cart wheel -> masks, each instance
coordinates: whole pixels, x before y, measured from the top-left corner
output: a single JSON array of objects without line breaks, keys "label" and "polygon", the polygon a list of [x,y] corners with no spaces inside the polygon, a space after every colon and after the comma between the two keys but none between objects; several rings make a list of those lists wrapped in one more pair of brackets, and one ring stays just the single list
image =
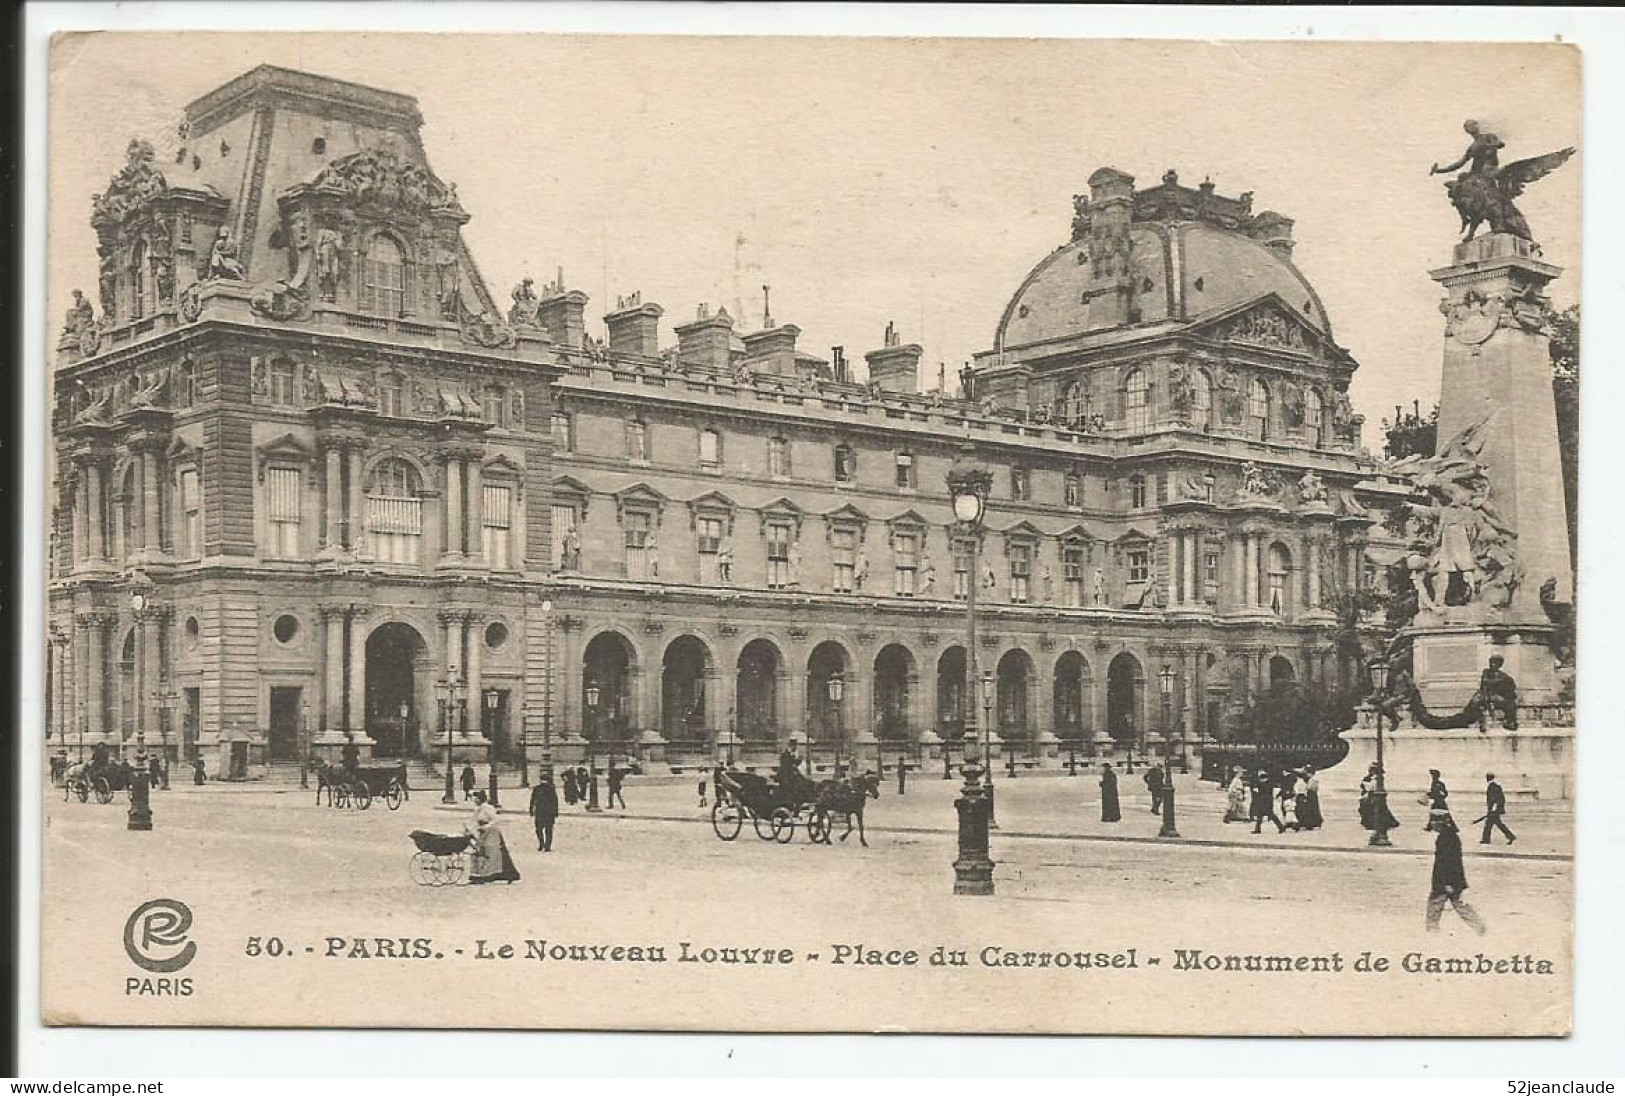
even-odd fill
[{"label": "cart wheel", "polygon": [[370,808],[372,801],[372,794],[370,788],[364,783],[358,783],[354,787],[355,806],[362,811]]},{"label": "cart wheel", "polygon": [[435,886],[435,865],[436,857],[427,852],[420,851],[413,856],[409,862],[409,876],[415,884],[423,886]]},{"label": "cart wheel", "polygon": [[111,802],[113,797],[113,791],[108,781],[104,778],[96,778],[94,785],[95,793],[98,803],[105,805]]},{"label": "cart wheel", "polygon": [[752,813],[751,818],[756,834],[762,841],[773,841],[777,835],[776,815],[765,816]]},{"label": "cart wheel", "polygon": [[826,812],[819,810],[815,810],[809,814],[806,824],[806,830],[809,841],[813,843],[821,843],[827,835],[829,828],[829,820]]},{"label": "cart wheel", "polygon": [[743,817],[741,811],[735,804],[719,801],[713,805],[711,821],[717,837],[724,841],[734,841],[739,835],[743,825]]},{"label": "cart wheel", "polygon": [[443,877],[445,885],[455,885],[463,883],[466,877],[466,866],[463,854],[459,853],[443,860]]},{"label": "cart wheel", "polygon": [[793,839],[796,823],[796,815],[787,808],[780,807],[773,815],[774,837],[780,844],[787,844]]},{"label": "cart wheel", "polygon": [[404,793],[400,780],[396,778],[391,780],[384,792],[384,798],[389,810],[393,811],[399,809],[404,801]]}]

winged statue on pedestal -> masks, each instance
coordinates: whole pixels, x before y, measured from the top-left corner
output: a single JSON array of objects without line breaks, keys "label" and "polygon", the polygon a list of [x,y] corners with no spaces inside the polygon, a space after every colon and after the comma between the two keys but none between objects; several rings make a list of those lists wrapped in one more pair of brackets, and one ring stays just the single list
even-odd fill
[{"label": "winged statue on pedestal", "polygon": [[1429,174],[1447,174],[1467,166],[1468,170],[1444,186],[1461,219],[1465,242],[1472,239],[1480,225],[1487,223],[1491,233],[1507,233],[1534,243],[1528,223],[1513,203],[1527,185],[1542,178],[1566,162],[1575,151],[1572,147],[1499,166],[1499,150],[1506,146],[1498,136],[1482,129],[1477,121],[1468,119],[1463,126],[1472,140],[1459,160],[1445,166],[1433,164]]}]

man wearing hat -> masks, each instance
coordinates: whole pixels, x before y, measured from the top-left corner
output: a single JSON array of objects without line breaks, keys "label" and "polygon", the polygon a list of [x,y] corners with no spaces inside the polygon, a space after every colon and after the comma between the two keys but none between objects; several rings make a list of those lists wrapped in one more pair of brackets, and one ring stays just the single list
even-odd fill
[{"label": "man wearing hat", "polygon": [[559,812],[559,796],[554,784],[552,768],[544,766],[540,771],[537,784],[533,787],[528,810],[533,820],[539,851],[551,852],[554,828]]},{"label": "man wearing hat", "polygon": [[781,752],[777,770],[777,778],[781,789],[788,789],[797,786],[800,775],[799,766],[800,762],[797,753],[797,740],[791,737]]},{"label": "man wearing hat", "polygon": [[1431,781],[1428,792],[1419,802],[1429,806],[1429,820],[1424,827],[1424,831],[1432,831],[1435,827],[1435,817],[1441,814],[1448,815],[1448,807],[1447,803],[1448,791],[1441,777],[1440,769],[1429,769]]},{"label": "man wearing hat", "polygon": [[1430,825],[1437,834],[1430,893],[1426,913],[1426,931],[1439,932],[1442,913],[1447,902],[1480,937],[1488,931],[1482,919],[1461,896],[1467,888],[1460,837],[1456,825],[1447,811],[1435,820],[1431,820]]},{"label": "man wearing hat", "polygon": [[1492,830],[1497,828],[1506,836],[1508,845],[1515,843],[1516,837],[1505,824],[1503,818],[1506,808],[1505,792],[1496,780],[1494,772],[1486,773],[1486,813],[1483,819],[1484,824],[1480,844],[1491,844]]}]

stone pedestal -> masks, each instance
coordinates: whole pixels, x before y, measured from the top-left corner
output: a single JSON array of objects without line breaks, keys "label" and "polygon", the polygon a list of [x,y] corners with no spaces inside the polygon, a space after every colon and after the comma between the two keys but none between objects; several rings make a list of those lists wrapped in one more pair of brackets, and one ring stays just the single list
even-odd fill
[{"label": "stone pedestal", "polygon": [[1512,626],[1456,625],[1437,625],[1411,631],[1414,675],[1426,706],[1436,716],[1460,711],[1477,689],[1479,678],[1492,656],[1499,655],[1505,660],[1504,670],[1516,680],[1520,704],[1551,704],[1557,702],[1560,685],[1556,664],[1547,641],[1552,628],[1529,625],[1520,630]]},{"label": "stone pedestal", "polygon": [[[1527,795],[1543,800],[1568,800],[1573,798],[1575,727],[1523,726],[1516,733],[1492,726],[1486,733],[1473,729],[1433,731],[1418,728],[1383,734],[1383,753],[1391,808],[1403,821],[1425,817],[1425,807],[1407,808],[1429,787],[1429,769],[1438,769],[1451,792],[1452,810],[1461,824],[1481,814],[1486,773],[1493,772],[1509,796]],[[1357,793],[1359,782],[1376,758],[1376,728],[1362,726],[1343,733],[1351,749],[1345,761],[1322,774],[1323,784],[1333,791]]]}]

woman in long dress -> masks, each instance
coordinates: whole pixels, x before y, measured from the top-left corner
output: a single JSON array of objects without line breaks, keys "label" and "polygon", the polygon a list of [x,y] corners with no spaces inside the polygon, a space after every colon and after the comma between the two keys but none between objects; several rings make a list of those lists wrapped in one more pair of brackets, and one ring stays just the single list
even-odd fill
[{"label": "woman in long dress", "polygon": [[1324,821],[1320,806],[1318,790],[1318,776],[1312,767],[1305,767],[1297,787],[1298,795],[1297,812],[1299,825],[1305,830],[1317,830],[1322,826]]},{"label": "woman in long dress", "polygon": [[1117,784],[1117,777],[1109,761],[1103,767],[1100,778],[1101,800],[1101,822],[1113,823],[1121,821],[1121,815]]},{"label": "woman in long dress", "polygon": [[1224,817],[1224,823],[1249,821],[1248,806],[1248,788],[1240,767],[1232,767],[1226,788],[1227,796],[1227,808]]},{"label": "woman in long dress", "polygon": [[505,843],[496,810],[489,804],[484,791],[474,791],[475,810],[467,829],[474,841],[469,872],[469,883],[474,884],[517,881],[520,877]]},{"label": "woman in long dress", "polygon": [[1296,832],[1301,829],[1296,813],[1297,799],[1294,792],[1295,780],[1289,772],[1283,775],[1278,797],[1281,825]]}]

